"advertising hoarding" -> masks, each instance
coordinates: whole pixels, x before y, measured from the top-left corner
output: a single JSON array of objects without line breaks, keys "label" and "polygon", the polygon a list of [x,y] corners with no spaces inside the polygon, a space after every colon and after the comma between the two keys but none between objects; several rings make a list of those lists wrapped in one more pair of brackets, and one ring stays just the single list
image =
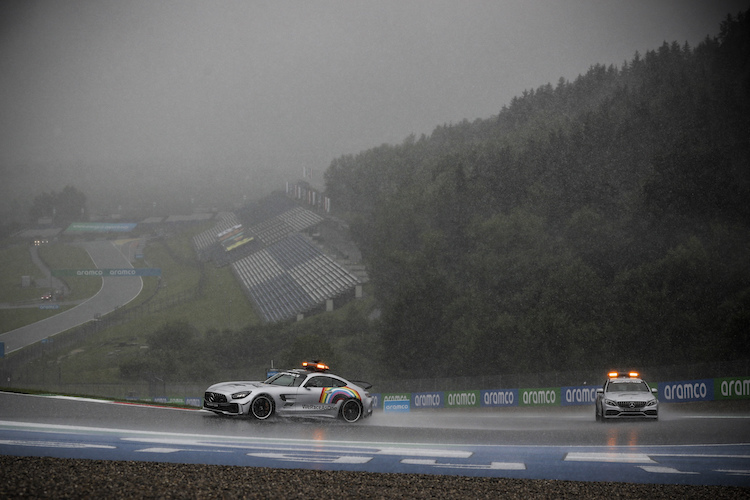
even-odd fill
[{"label": "advertising hoarding", "polygon": [[596,400],[596,394],[597,386],[584,385],[580,386],[566,386],[561,388],[561,406],[584,405],[594,404]]},{"label": "advertising hoarding", "polygon": [[410,393],[402,393],[398,394],[383,394],[383,408],[384,412],[410,412],[410,403],[411,397]]},{"label": "advertising hoarding", "polygon": [[714,379],[714,399],[717,400],[742,399],[750,399],[750,377],[729,377]]},{"label": "advertising hoarding", "polygon": [[714,399],[714,383],[713,379],[682,381],[658,383],[658,399],[662,402],[680,402],[703,401],[710,401]]},{"label": "advertising hoarding", "polygon": [[473,391],[451,391],[445,392],[445,406],[448,408],[475,407],[480,407],[481,399],[480,391],[475,390]]},{"label": "advertising hoarding", "polygon": [[121,269],[61,269],[51,270],[52,276],[59,277],[75,276],[78,277],[119,277],[142,276],[161,276],[161,268],[123,268]]},{"label": "advertising hoarding", "polygon": [[518,389],[503,389],[499,390],[481,390],[481,406],[486,407],[503,407],[518,406]]},{"label": "advertising hoarding", "polygon": [[525,388],[519,390],[519,406],[556,406],[560,405],[561,398],[560,396],[561,388],[557,387],[558,388]]},{"label": "advertising hoarding", "polygon": [[104,223],[82,222],[76,222],[70,224],[64,232],[69,233],[98,232],[129,232],[135,229],[138,223]]},{"label": "advertising hoarding", "polygon": [[419,409],[440,408],[444,407],[444,402],[445,398],[443,392],[423,392],[421,393],[412,393],[411,398],[411,404],[414,409]]}]

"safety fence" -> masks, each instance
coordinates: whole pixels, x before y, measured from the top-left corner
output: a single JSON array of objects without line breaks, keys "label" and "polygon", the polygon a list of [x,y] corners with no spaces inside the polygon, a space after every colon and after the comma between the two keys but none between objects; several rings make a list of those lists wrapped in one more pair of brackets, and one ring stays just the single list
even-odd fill
[{"label": "safety fence", "polygon": [[[377,407],[387,412],[405,412],[432,409],[461,409],[517,407],[561,407],[594,405],[599,384],[556,386],[523,386],[519,388],[506,388],[484,389],[372,392]],[[203,391],[213,382],[180,384],[156,379],[150,382],[137,382],[114,384],[86,384],[56,383],[52,373],[48,383],[32,387],[24,385],[23,389],[103,397],[153,403],[172,403],[198,407],[202,406]],[[676,380],[652,383],[651,387],[657,388],[659,403],[676,403],[742,400],[750,400],[750,376],[739,376]],[[0,383],[0,386],[12,387],[13,384]],[[405,385],[414,381],[402,380]],[[443,379],[444,383],[452,379]],[[481,383],[481,378],[474,381]],[[526,380],[534,380],[531,376]]]},{"label": "safety fence", "polygon": [[[448,408],[452,409],[469,408],[564,406],[593,405],[596,400],[598,386],[579,385],[574,386],[452,391],[440,391],[405,393],[383,393],[375,394],[377,406],[388,412],[408,412],[414,410]],[[651,385],[657,389],[659,402],[664,403],[679,403],[703,401],[738,400],[750,399],[750,376],[661,382]]]}]

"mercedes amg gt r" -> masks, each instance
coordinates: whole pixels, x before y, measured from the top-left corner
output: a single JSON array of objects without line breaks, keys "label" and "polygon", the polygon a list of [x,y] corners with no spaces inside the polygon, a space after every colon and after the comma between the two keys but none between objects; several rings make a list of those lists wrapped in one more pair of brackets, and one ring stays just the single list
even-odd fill
[{"label": "mercedes amg gt r", "polygon": [[279,372],[263,382],[224,382],[210,386],[204,393],[203,409],[222,415],[247,415],[259,420],[266,420],[275,415],[287,417],[305,417],[340,418],[349,423],[353,423],[370,416],[373,410],[374,400],[368,391],[372,385],[362,382],[352,382],[328,372],[329,367],[319,362],[305,362],[302,369],[294,369]]}]

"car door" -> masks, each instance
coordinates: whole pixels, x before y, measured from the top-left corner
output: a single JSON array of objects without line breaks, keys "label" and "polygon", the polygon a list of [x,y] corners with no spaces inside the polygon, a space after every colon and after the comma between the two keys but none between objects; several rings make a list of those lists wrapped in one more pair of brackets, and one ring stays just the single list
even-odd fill
[{"label": "car door", "polygon": [[301,415],[313,415],[324,410],[320,401],[320,397],[326,384],[324,375],[312,375],[298,388],[297,395],[297,413]]}]

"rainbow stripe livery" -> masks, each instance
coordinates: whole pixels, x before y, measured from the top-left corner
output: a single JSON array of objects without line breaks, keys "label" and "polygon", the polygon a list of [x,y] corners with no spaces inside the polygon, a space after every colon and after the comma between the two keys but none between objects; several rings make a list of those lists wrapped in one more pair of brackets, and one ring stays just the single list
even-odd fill
[{"label": "rainbow stripe livery", "polygon": [[327,404],[335,404],[340,400],[353,398],[361,400],[359,393],[355,390],[348,387],[334,387],[330,388],[325,388],[322,390],[319,402]]}]

